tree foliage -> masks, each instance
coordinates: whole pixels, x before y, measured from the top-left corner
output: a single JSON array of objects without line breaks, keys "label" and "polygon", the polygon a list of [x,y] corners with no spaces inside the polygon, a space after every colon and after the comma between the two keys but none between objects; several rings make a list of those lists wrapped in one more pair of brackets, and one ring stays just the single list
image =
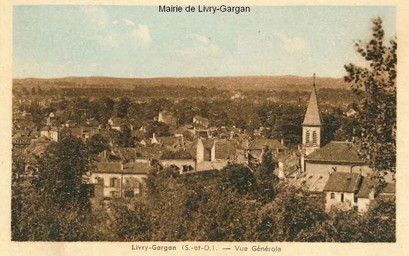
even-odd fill
[{"label": "tree foliage", "polygon": [[385,44],[384,39],[384,32],[381,18],[373,19],[372,38],[369,42],[365,44],[360,41],[356,43],[357,52],[369,63],[369,67],[361,67],[351,63],[344,66],[348,74],[343,78],[351,85],[353,92],[361,98],[358,108],[358,112],[356,116],[359,125],[355,127],[353,141],[360,146],[360,152],[368,161],[371,167],[377,170],[389,170],[394,169],[396,162],[396,85],[397,43],[395,38],[390,40],[389,44]]},{"label": "tree foliage", "polygon": [[40,160],[38,175],[32,176],[20,177],[14,186],[14,195],[13,210],[19,210],[19,214],[14,215],[13,235],[13,240],[69,241],[80,240],[93,240],[96,234],[93,232],[91,211],[89,199],[89,192],[84,184],[84,178],[91,167],[85,145],[78,139],[71,137],[66,137],[57,143],[53,143],[48,146]]},{"label": "tree foliage", "polygon": [[92,154],[98,154],[106,150],[110,150],[109,142],[107,138],[100,134],[96,134],[92,136],[87,142],[88,151]]}]

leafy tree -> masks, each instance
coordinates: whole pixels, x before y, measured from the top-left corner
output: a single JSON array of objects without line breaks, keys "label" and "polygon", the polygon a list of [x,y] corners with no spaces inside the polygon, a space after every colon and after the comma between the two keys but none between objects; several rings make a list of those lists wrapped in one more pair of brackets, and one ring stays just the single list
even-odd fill
[{"label": "leafy tree", "polygon": [[110,133],[114,136],[112,136],[114,139],[115,143],[119,145],[121,147],[131,147],[135,146],[134,139],[132,136],[131,130],[128,125],[123,125],[121,126],[121,130],[122,131],[118,132],[115,130]]},{"label": "leafy tree", "polygon": [[278,177],[274,174],[273,170],[276,168],[276,164],[274,162],[272,157],[272,153],[271,149],[267,146],[264,148],[264,152],[262,156],[262,161],[260,166],[256,169],[254,177],[256,178],[258,194],[257,197],[261,202],[265,203],[269,202],[273,199],[276,194],[276,187],[278,183]]},{"label": "leafy tree", "polygon": [[55,204],[62,207],[67,208],[78,206],[82,207],[87,199],[84,195],[84,190],[85,176],[91,167],[90,159],[87,153],[85,145],[77,138],[67,136],[57,143],[50,144],[39,161],[39,174],[35,182],[36,188],[43,192],[43,195],[52,199]]},{"label": "leafy tree", "polygon": [[146,137],[152,137],[153,135],[154,132],[155,134],[155,136],[170,136],[171,134],[169,130],[169,126],[167,124],[160,122],[156,121],[152,121],[148,123],[146,130]]},{"label": "leafy tree", "polygon": [[110,150],[109,142],[107,138],[100,134],[95,134],[87,141],[87,145],[88,149],[91,154],[98,154],[106,150]]},{"label": "leafy tree", "polygon": [[372,38],[366,45],[359,41],[355,45],[359,54],[369,63],[369,67],[360,67],[352,63],[344,66],[348,74],[344,78],[346,82],[350,83],[353,91],[357,95],[361,98],[356,117],[359,121],[359,126],[355,127],[354,136],[353,141],[359,145],[361,155],[366,157],[371,167],[378,171],[395,169],[396,161],[396,83],[397,45],[396,38],[390,40],[389,44],[385,44],[384,39],[384,32],[381,18],[373,18]]},{"label": "leafy tree", "polygon": [[138,200],[134,202],[129,203],[123,200],[118,199],[113,201],[111,207],[113,211],[114,219],[113,231],[116,236],[116,240],[123,241],[150,241],[152,233],[150,218],[150,211],[142,200]]},{"label": "leafy tree", "polygon": [[364,237],[365,241],[376,242],[396,242],[396,207],[395,198],[390,199],[378,198],[371,206],[370,210],[364,217],[364,224],[360,226],[364,229],[365,233]]},{"label": "leafy tree", "polygon": [[90,164],[85,147],[80,140],[68,136],[57,143],[50,144],[39,161],[39,170],[37,176],[26,180],[23,184],[21,192],[23,196],[19,198],[21,214],[16,218],[17,227],[12,228],[17,236],[16,239],[27,240],[41,240],[45,241],[54,240],[62,241],[85,240],[92,239],[93,233],[88,191],[84,185],[84,178],[87,172],[90,168]]},{"label": "leafy tree", "polygon": [[256,182],[253,174],[248,167],[242,165],[236,164],[232,164],[234,165],[229,165],[220,170],[221,175],[219,185],[219,191],[230,190],[236,192],[243,195],[247,194],[255,190],[255,186]]},{"label": "leafy tree", "polygon": [[92,112],[91,115],[95,118],[102,124],[106,124],[109,119],[112,116],[114,109],[115,102],[109,97],[105,97],[100,99],[99,99],[90,103],[92,107],[91,108]]},{"label": "leafy tree", "polygon": [[272,202],[264,205],[259,213],[257,231],[256,239],[263,241],[295,241],[300,233],[304,230],[307,229],[324,220],[326,216],[322,208],[314,202],[305,191],[293,187],[288,185],[284,185],[279,188],[277,195]]},{"label": "leafy tree", "polygon": [[[28,105],[27,112],[31,113],[33,122],[34,122],[37,128],[38,129],[42,127],[44,125],[46,116],[46,110],[41,105],[36,102],[32,102],[29,106]],[[33,88],[34,90],[34,87]]]},{"label": "leafy tree", "polygon": [[[342,118],[341,113],[324,113],[323,116],[323,121],[325,129],[324,128],[323,133],[322,144],[324,144],[324,145],[334,140],[335,136],[335,134],[339,129],[341,125],[340,123]],[[342,139],[340,140],[346,140],[344,139],[346,138]]]},{"label": "leafy tree", "polygon": [[124,97],[120,99],[117,106],[117,110],[116,113],[117,117],[121,118],[125,118],[127,116],[128,110],[129,110],[131,106],[131,102],[129,98],[128,97]]}]

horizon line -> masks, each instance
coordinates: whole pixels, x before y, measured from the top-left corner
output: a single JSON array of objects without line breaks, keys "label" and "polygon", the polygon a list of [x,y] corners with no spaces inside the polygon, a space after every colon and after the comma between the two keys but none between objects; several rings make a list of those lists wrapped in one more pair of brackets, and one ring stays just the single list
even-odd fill
[{"label": "horizon line", "polygon": [[[173,76],[175,77],[169,76],[146,77],[129,77],[107,76],[100,76],[96,75],[86,76],[73,76],[51,77],[26,77],[22,78],[14,77],[11,79],[16,80],[40,79],[45,80],[59,79],[80,78],[100,78],[123,79],[179,79],[196,78],[200,79],[213,78],[235,78],[258,77],[284,77],[305,78],[309,78],[313,79],[313,75],[309,76],[292,75],[289,74],[285,75],[237,75],[215,76]],[[325,78],[334,79],[342,79],[344,76],[337,77],[325,76],[319,77],[321,76],[316,76],[316,78],[325,79]]]}]

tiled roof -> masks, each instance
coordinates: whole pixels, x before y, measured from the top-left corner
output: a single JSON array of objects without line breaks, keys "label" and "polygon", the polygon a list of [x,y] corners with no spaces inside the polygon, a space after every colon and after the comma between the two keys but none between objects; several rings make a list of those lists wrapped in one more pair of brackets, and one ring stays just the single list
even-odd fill
[{"label": "tiled roof", "polygon": [[205,140],[202,140],[203,145],[205,149],[211,149],[213,147],[214,141],[213,139],[209,139]]},{"label": "tiled roof", "polygon": [[180,138],[178,137],[171,136],[167,136],[165,137],[158,137],[156,138],[159,143],[164,145],[167,146],[172,146],[180,140]]},{"label": "tiled roof", "polygon": [[332,141],[323,147],[316,150],[312,153],[306,157],[306,160],[313,160],[331,162],[356,163],[364,163],[364,161],[358,156],[358,152],[355,146],[354,147],[351,143],[345,142]]},{"label": "tiled roof", "polygon": [[149,171],[151,167],[148,163],[131,162],[131,163],[124,164],[124,168],[123,172],[128,173],[143,174],[147,174]]},{"label": "tiled roof", "polygon": [[396,192],[396,184],[394,183],[386,183],[386,186],[382,189],[380,193],[383,194],[395,194]]},{"label": "tiled roof", "polygon": [[122,165],[121,164],[120,162],[100,162],[96,164],[97,168],[93,171],[96,173],[112,173],[133,174],[146,174],[149,170],[150,166],[146,163],[143,163],[133,162]]},{"label": "tiled roof", "polygon": [[49,126],[45,126],[40,130],[43,131],[48,131],[52,128]]},{"label": "tiled roof", "polygon": [[119,153],[123,161],[129,161],[135,158],[136,152],[135,148],[129,148],[121,147],[119,148],[118,149]]},{"label": "tiled roof", "polygon": [[286,149],[286,147],[281,144],[278,140],[274,139],[256,139],[249,145],[249,149],[252,150],[258,149],[262,149],[266,146],[267,146],[271,149]]},{"label": "tiled roof", "polygon": [[303,125],[314,125],[318,126],[322,125],[322,121],[316,93],[316,89],[314,85],[310,98],[304,120]]},{"label": "tiled roof", "polygon": [[230,159],[234,156],[236,155],[236,150],[238,146],[236,142],[234,141],[217,141],[215,144],[215,158],[218,159]]},{"label": "tiled roof", "polygon": [[324,189],[328,181],[330,175],[328,174],[317,174],[307,173],[304,177],[300,177],[292,182],[293,185],[299,187],[304,187],[308,189],[308,191],[313,192],[322,192]]},{"label": "tiled roof", "polygon": [[324,191],[344,192],[348,192],[352,193],[358,189],[359,183],[361,177],[360,174],[356,173],[351,173],[335,172],[330,175],[330,176],[328,181],[324,189]]},{"label": "tiled roof", "polygon": [[369,183],[368,177],[363,177],[362,180],[361,186],[357,194],[357,197],[360,198],[369,198],[369,194],[371,193],[372,189]]},{"label": "tiled roof", "polygon": [[122,170],[122,166],[120,162],[99,162],[96,164],[96,168],[95,172],[103,173],[104,172],[121,172]]}]

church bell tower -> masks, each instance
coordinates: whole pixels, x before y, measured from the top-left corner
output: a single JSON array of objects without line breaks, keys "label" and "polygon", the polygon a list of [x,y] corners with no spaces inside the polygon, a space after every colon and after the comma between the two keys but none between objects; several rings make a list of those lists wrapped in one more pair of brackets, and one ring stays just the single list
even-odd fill
[{"label": "church bell tower", "polygon": [[315,74],[314,72],[313,81],[313,86],[308,105],[304,120],[302,124],[302,147],[306,157],[315,150],[320,148],[321,144],[321,135],[323,128],[317,96],[315,84]]}]

